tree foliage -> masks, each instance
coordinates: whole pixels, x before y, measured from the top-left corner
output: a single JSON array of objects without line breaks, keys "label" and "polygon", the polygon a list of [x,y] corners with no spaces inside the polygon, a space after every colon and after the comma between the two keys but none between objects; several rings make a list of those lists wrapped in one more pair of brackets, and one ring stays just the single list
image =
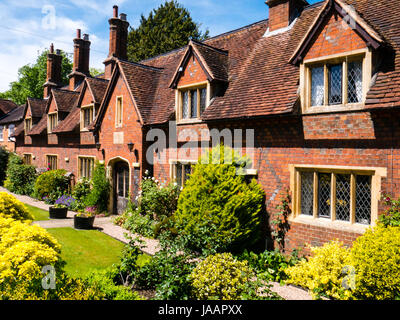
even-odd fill
[{"label": "tree foliage", "polygon": [[208,30],[203,33],[199,30],[201,25],[193,21],[188,10],[179,4],[176,0],[171,1],[167,1],[158,8],[152,11],[146,19],[142,14],[139,28],[131,28],[128,37],[128,58],[132,61],[139,61],[162,54],[181,47],[185,46],[190,38],[201,41],[208,37]]},{"label": "tree foliage", "polygon": [[[46,81],[47,73],[47,54],[50,51],[46,50],[39,54],[34,64],[28,64],[22,67],[18,71],[18,80],[11,83],[9,90],[3,93],[0,93],[0,98],[11,100],[20,105],[26,102],[27,97],[36,98],[43,98],[43,86]],[[68,84],[68,75],[72,70],[72,63],[65,53],[61,51],[61,55],[63,56],[62,63],[62,85]]]}]

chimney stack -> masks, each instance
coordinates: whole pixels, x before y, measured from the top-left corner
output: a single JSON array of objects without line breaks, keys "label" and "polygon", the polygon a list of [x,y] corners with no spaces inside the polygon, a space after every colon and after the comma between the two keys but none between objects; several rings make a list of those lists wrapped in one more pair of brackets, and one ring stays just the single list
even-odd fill
[{"label": "chimney stack", "polygon": [[109,19],[110,30],[109,49],[109,54],[107,58],[104,62],[105,66],[105,78],[110,79],[114,68],[115,62],[115,58],[126,60],[127,58],[127,52],[128,30],[129,24],[126,19],[127,15],[122,12],[118,17],[118,6],[114,5],[113,8],[113,17]]},{"label": "chimney stack", "polygon": [[44,98],[50,97],[49,96],[52,88],[58,87],[62,85],[62,72],[61,68],[62,64],[62,58],[60,50],[57,49],[55,54],[54,51],[54,46],[52,43],[50,46],[49,52],[47,55],[47,75],[46,82],[44,85]]},{"label": "chimney stack", "polygon": [[272,32],[284,28],[288,27],[299,14],[300,14],[304,7],[308,5],[308,2],[305,0],[267,0],[266,3],[269,7],[269,31]]},{"label": "chimney stack", "polygon": [[74,45],[73,72],[69,76],[70,80],[69,89],[72,91],[83,81],[85,77],[90,75],[89,70],[90,46],[91,42],[89,40],[89,35],[85,34],[81,38],[81,30],[77,28],[76,37],[73,41]]}]

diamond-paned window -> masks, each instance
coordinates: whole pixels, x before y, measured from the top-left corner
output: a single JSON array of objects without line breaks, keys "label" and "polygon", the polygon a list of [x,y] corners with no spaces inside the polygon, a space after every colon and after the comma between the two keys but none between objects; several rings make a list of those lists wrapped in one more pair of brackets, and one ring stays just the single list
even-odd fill
[{"label": "diamond-paned window", "polygon": [[362,88],[362,62],[360,61],[356,61],[354,62],[350,62],[348,65],[348,102],[351,103],[360,103],[362,100],[363,89]]},{"label": "diamond-paned window", "polygon": [[182,94],[182,118],[185,119],[189,118],[189,93],[188,91],[184,91]]},{"label": "diamond-paned window", "polygon": [[318,173],[318,216],[324,218],[330,218],[331,216],[331,174],[327,173]]},{"label": "diamond-paned window", "polygon": [[336,219],[342,221],[350,221],[350,203],[351,199],[350,194],[350,189],[351,183],[350,185],[351,175],[339,174],[336,177]]},{"label": "diamond-paned window", "polygon": [[312,68],[311,73],[311,106],[320,106],[324,104],[324,67],[315,67],[317,68]]},{"label": "diamond-paned window", "polygon": [[356,223],[367,224],[367,225],[371,223],[371,176],[361,175],[356,175],[356,208],[355,219]]},{"label": "diamond-paned window", "polygon": [[197,118],[197,109],[198,105],[197,96],[197,90],[192,90],[190,91],[191,105],[191,118]]},{"label": "diamond-paned window", "polygon": [[301,212],[304,216],[305,215],[313,216],[313,204],[314,184],[314,173],[312,172],[301,172]]},{"label": "diamond-paned window", "polygon": [[338,65],[333,65],[329,66],[328,71],[329,69],[329,105],[341,104],[342,102],[342,64],[336,64]]}]

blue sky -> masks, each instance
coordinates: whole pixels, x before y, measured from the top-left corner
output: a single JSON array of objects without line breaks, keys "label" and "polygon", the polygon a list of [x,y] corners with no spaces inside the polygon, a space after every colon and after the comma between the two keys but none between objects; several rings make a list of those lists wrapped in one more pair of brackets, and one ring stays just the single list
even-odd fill
[{"label": "blue sky", "polygon": [[[120,13],[126,13],[129,23],[135,27],[139,24],[141,14],[147,16],[150,11],[166,1],[164,0],[52,0],[0,0],[0,41],[1,45],[0,54],[0,92],[7,90],[10,82],[16,80],[18,68],[26,64],[35,62],[38,53],[49,47],[50,43],[54,43],[55,48],[64,50],[69,53],[73,53],[73,40],[77,28],[90,35],[91,45],[90,67],[103,68],[102,62],[108,54],[108,19],[112,14],[112,6],[117,3]],[[264,0],[180,0],[179,2],[190,11],[192,18],[197,22],[202,24],[202,30],[208,29],[211,36],[217,35],[264,19],[268,17],[268,8]],[[312,0],[308,3],[314,3],[318,0]]]}]

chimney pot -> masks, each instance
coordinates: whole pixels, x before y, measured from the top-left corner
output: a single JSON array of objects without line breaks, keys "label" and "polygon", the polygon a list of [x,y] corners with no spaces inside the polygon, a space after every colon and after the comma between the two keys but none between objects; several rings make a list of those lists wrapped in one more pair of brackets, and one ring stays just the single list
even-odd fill
[{"label": "chimney pot", "polygon": [[83,40],[88,41],[89,41],[89,35],[88,34],[84,34],[83,36]]},{"label": "chimney pot", "polygon": [[54,53],[54,45],[55,44],[51,43],[50,48],[50,53]]},{"label": "chimney pot", "polygon": [[61,50],[59,49],[57,49],[56,52],[57,55],[61,55]]},{"label": "chimney pot", "polygon": [[81,38],[81,29],[77,29],[76,34],[76,38],[79,39]]},{"label": "chimney pot", "polygon": [[127,15],[125,13],[121,13],[120,15],[120,19],[124,21],[128,20],[127,19]]},{"label": "chimney pot", "polygon": [[113,16],[114,18],[118,18],[118,7],[119,6],[115,5],[113,7]]}]

